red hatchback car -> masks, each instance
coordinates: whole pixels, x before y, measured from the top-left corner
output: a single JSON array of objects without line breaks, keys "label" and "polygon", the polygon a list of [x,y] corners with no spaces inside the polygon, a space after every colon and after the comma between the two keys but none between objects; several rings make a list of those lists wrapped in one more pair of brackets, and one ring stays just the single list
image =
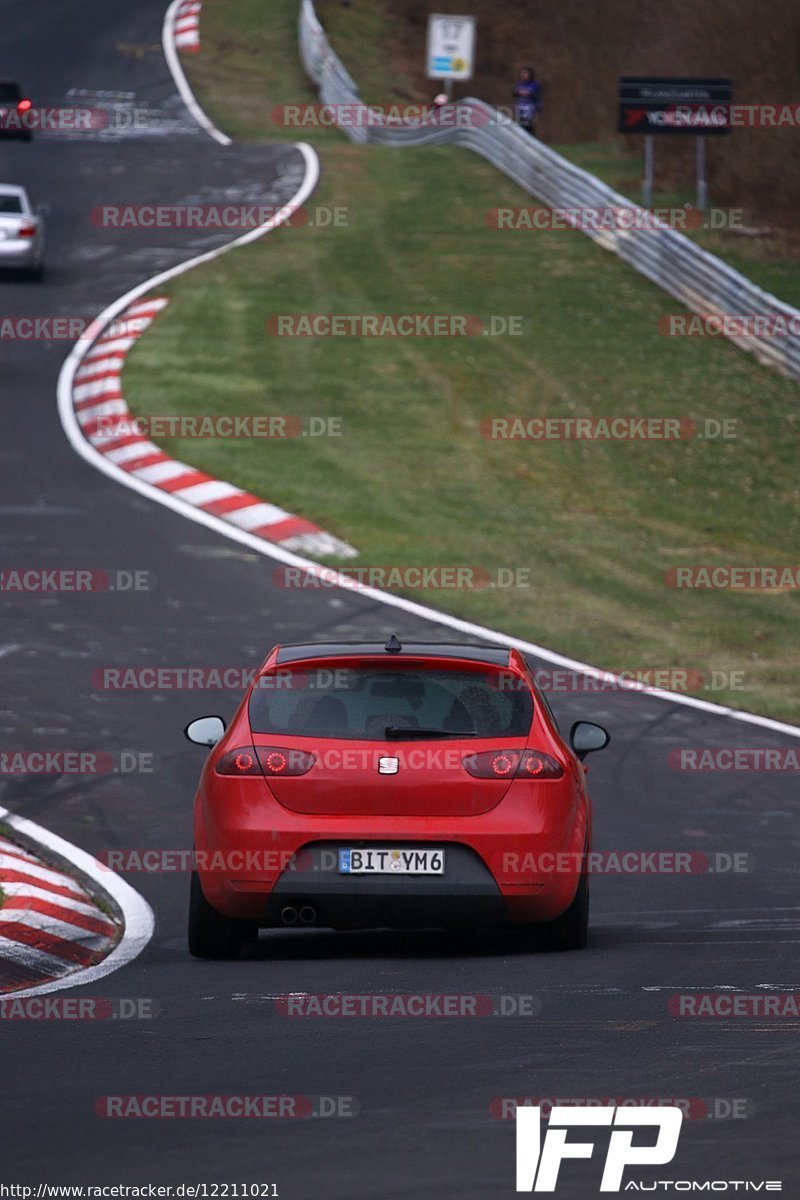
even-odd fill
[{"label": "red hatchback car", "polygon": [[189,923],[189,952],[200,958],[232,958],[261,927],[322,926],[335,928],[491,926],[537,927],[552,948],[578,948],[586,945],[589,901],[585,857],[591,847],[591,807],[580,759],[609,743],[607,731],[587,721],[575,724],[566,742],[522,655],[515,650],[469,645],[401,643],[394,636],[385,644],[316,644],[276,646],[267,657],[227,729],[218,715],[196,719],[185,730],[190,741],[213,748],[202,770],[194,808],[195,869],[192,876]]}]

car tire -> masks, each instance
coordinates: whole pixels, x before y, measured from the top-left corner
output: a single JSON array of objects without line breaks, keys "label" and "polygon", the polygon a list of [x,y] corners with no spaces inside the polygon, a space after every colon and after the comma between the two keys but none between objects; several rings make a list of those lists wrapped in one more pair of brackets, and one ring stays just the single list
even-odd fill
[{"label": "car tire", "polygon": [[589,881],[588,874],[585,870],[581,875],[576,894],[569,908],[557,919],[541,927],[542,939],[545,949],[556,951],[576,950],[585,948],[588,942],[589,896]]},{"label": "car tire", "polygon": [[228,918],[216,911],[208,902],[203,892],[198,873],[192,870],[190,890],[188,929],[188,949],[193,957],[203,959],[232,959],[238,956],[253,930],[248,924]]},{"label": "car tire", "polygon": [[35,267],[31,268],[28,275],[29,279],[37,282],[41,282],[44,276],[44,264],[40,262]]}]

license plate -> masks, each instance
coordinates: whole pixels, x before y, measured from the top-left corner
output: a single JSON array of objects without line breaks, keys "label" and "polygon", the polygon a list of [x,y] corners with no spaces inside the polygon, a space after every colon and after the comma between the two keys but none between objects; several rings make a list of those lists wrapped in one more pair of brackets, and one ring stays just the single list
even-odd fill
[{"label": "license plate", "polygon": [[339,848],[339,873],[345,874],[416,875],[444,875],[445,850],[432,848],[426,849],[408,849],[377,847],[368,848]]}]

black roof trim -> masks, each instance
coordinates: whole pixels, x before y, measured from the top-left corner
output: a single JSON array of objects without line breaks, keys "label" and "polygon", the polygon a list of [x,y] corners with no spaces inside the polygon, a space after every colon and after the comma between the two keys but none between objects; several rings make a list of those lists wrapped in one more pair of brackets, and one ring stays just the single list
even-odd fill
[{"label": "black roof trim", "polygon": [[358,655],[370,655],[386,659],[387,665],[409,657],[433,657],[470,659],[479,662],[508,666],[510,659],[510,648],[466,644],[410,642],[404,642],[401,653],[387,654],[384,643],[344,643],[289,644],[281,646],[276,660],[278,664],[309,659]]}]

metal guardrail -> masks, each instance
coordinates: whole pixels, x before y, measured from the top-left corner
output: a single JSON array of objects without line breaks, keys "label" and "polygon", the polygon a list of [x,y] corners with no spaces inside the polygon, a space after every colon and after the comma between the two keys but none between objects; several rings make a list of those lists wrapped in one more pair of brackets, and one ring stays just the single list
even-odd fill
[{"label": "metal guardrail", "polygon": [[[342,125],[343,132],[353,141],[400,146],[448,143],[463,146],[481,155],[530,194],[555,210],[630,210],[632,228],[594,229],[577,226],[588,236],[620,257],[695,313],[722,316],[767,318],[764,332],[746,330],[724,334],[728,339],[785,375],[800,379],[800,312],[759,287],[717,257],[703,250],[679,231],[662,224],[657,228],[646,228],[646,211],[529,135],[494,108],[477,98],[458,100],[459,123],[441,127],[433,117],[428,123],[401,122],[381,117],[365,105],[352,78],[329,44],[311,0],[301,0],[299,23],[300,54],[306,72],[318,87],[321,102],[332,107],[349,106],[351,119]],[[782,337],[768,331],[777,327],[787,332]],[[363,109],[362,120],[353,119],[354,110]]]}]

